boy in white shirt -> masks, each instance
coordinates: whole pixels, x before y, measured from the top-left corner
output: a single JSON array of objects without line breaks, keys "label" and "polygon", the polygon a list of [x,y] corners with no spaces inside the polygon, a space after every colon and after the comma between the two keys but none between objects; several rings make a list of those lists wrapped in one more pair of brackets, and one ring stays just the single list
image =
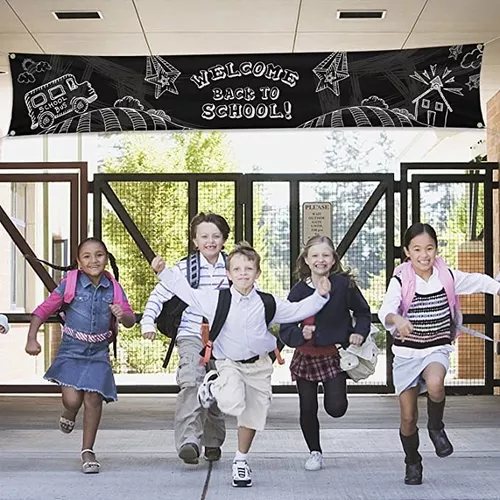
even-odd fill
[{"label": "boy in white shirt", "polygon": [[[260,256],[248,243],[242,241],[227,257],[227,275],[232,285],[230,289],[231,302],[226,320],[213,346],[212,351],[217,370],[208,373],[199,391],[200,403],[204,406],[210,406],[215,400],[222,412],[238,417],[238,449],[232,466],[232,486],[252,486],[250,470],[246,459],[256,431],[264,429],[272,395],[271,378],[273,369],[271,359],[268,354],[276,349],[276,338],[267,329],[264,305],[255,288],[255,282],[260,275]],[[219,298],[219,290],[196,290],[191,288],[183,275],[177,270],[164,269],[165,263],[159,256],[152,261],[152,268],[159,273],[159,277],[168,289],[213,324]],[[271,323],[282,323],[297,322],[317,313],[329,299],[330,281],[326,278],[319,282],[315,293],[302,301],[293,303],[275,298],[276,311]]]}]

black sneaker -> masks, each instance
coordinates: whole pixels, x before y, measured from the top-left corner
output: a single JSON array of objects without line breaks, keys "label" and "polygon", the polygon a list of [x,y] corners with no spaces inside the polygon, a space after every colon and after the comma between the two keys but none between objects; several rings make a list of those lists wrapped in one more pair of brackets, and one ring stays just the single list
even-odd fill
[{"label": "black sneaker", "polygon": [[219,447],[205,447],[204,454],[205,459],[208,461],[219,461],[221,457],[221,448]]},{"label": "black sneaker", "polygon": [[435,448],[436,455],[441,458],[446,457],[452,454],[454,450],[452,445],[448,438],[444,429],[436,430],[428,429],[429,436]]},{"label": "black sneaker", "polygon": [[193,443],[185,443],[180,449],[178,453],[179,458],[180,458],[187,464],[195,465],[199,463],[199,458],[200,454],[199,449],[197,445]]}]

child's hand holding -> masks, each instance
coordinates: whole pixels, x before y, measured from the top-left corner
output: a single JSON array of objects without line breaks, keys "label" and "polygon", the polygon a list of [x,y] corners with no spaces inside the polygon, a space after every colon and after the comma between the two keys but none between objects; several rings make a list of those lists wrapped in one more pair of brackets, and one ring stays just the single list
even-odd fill
[{"label": "child's hand holding", "polygon": [[5,328],[1,325],[0,326],[0,334],[5,334],[6,332]]},{"label": "child's hand holding", "polygon": [[364,338],[362,335],[355,333],[354,333],[350,335],[349,339],[349,343],[355,346],[361,346],[364,340]]},{"label": "child's hand holding", "polygon": [[142,334],[145,339],[154,340],[156,337],[156,332],[152,331],[150,332],[145,332]]},{"label": "child's hand holding", "polygon": [[122,319],[124,314],[122,307],[118,304],[113,304],[109,306],[112,313],[117,319],[120,323]]},{"label": "child's hand holding", "polygon": [[158,256],[155,256],[151,263],[151,266],[155,273],[159,273],[163,271],[164,270],[166,266],[165,262],[162,257]]},{"label": "child's hand holding", "polygon": [[37,340],[35,339],[28,339],[27,343],[25,347],[25,352],[30,355],[33,356],[37,356],[41,351],[41,346]]},{"label": "child's hand holding", "polygon": [[313,334],[315,330],[315,325],[305,325],[302,330],[303,332],[303,338],[306,340],[311,340],[313,336]]},{"label": "child's hand holding", "polygon": [[319,280],[316,287],[319,294],[323,296],[325,296],[329,294],[331,289],[331,283],[327,276],[322,276]]}]

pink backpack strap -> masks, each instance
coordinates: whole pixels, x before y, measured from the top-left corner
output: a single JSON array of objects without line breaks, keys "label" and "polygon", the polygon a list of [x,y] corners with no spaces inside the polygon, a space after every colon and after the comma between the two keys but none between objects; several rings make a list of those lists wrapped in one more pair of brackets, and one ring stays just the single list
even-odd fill
[{"label": "pink backpack strap", "polygon": [[[395,268],[393,276],[398,276],[401,281],[401,295],[402,299],[401,304],[401,315],[405,316],[409,310],[415,294],[416,280],[414,269],[410,262],[405,262]],[[454,279],[447,265],[441,257],[436,257],[434,265],[438,271],[439,278],[444,287],[451,313],[453,318],[455,312],[459,307],[459,303],[455,293]]]},{"label": "pink backpack strap", "polygon": [[416,279],[414,270],[410,262],[405,262],[395,268],[393,276],[399,277],[401,284],[401,315],[405,316],[409,309],[415,295]]},{"label": "pink backpack strap", "polygon": [[[64,303],[71,303],[75,296],[76,290],[76,286],[79,274],[79,270],[72,270],[67,273],[65,278],[66,284],[64,295]],[[114,277],[107,271],[105,271],[105,275],[111,282],[113,286],[113,303],[118,304],[123,307],[124,305],[124,299],[121,287]]]},{"label": "pink backpack strap", "polygon": [[111,282],[113,286],[113,304],[117,304],[121,306],[123,309],[124,305],[124,300],[122,291],[121,287],[116,279],[107,271],[105,271],[105,275]]},{"label": "pink backpack strap", "polygon": [[72,302],[75,296],[77,282],[79,274],[79,270],[75,269],[76,270],[70,270],[66,275],[66,284],[64,293],[63,302],[68,304]]},{"label": "pink backpack strap", "polygon": [[444,287],[451,313],[453,318],[456,309],[459,309],[458,299],[455,294],[455,289],[454,280],[452,275],[448,267],[444,261],[441,257],[436,257],[435,264],[434,264],[437,269],[439,274],[439,278]]}]

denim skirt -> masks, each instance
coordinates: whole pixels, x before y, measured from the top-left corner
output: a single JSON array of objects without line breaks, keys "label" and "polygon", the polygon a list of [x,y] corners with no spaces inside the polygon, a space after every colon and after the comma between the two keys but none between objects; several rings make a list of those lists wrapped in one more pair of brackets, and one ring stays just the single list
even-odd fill
[{"label": "denim skirt", "polygon": [[408,358],[400,356],[394,356],[393,367],[393,380],[395,387],[396,394],[398,395],[405,391],[418,386],[420,394],[427,391],[426,383],[422,376],[424,369],[431,363],[436,362],[442,365],[447,373],[449,366],[449,354],[450,350],[447,346],[443,348],[435,350],[423,357],[418,357]]},{"label": "denim skirt", "polygon": [[63,386],[71,387],[79,391],[96,392],[102,395],[105,402],[117,401],[117,391],[109,357],[109,341],[93,342],[82,341],[63,333],[60,347],[56,358],[49,368],[44,376],[45,379]]}]

